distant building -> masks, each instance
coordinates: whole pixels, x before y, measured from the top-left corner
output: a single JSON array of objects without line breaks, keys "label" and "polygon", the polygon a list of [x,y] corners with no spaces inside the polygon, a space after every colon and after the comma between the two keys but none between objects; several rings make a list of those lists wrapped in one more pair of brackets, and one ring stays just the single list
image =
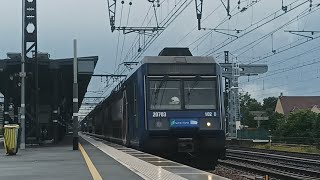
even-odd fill
[{"label": "distant building", "polygon": [[316,113],[320,113],[320,96],[282,96],[282,95],[278,98],[275,110],[275,112],[277,112],[286,116],[287,116],[292,112],[296,112],[302,110],[311,110],[311,111]]}]

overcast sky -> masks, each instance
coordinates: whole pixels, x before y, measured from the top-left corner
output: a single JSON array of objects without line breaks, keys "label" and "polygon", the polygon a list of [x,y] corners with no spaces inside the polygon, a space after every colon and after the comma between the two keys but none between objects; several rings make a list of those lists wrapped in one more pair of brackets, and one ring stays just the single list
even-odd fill
[{"label": "overcast sky", "polygon": [[[75,37],[79,43],[79,56],[99,56],[99,61],[94,73],[114,72],[118,38],[118,31],[111,34],[106,0],[38,0],[38,51],[50,53],[52,58],[61,58],[72,57],[72,41]],[[320,71],[319,54],[320,50],[318,38],[307,43],[282,53],[264,59],[256,63],[264,63],[269,65],[269,73],[257,77],[241,78],[240,85],[243,91],[247,91],[260,100],[264,97],[277,96],[282,92],[286,95],[320,95],[319,79]],[[303,41],[307,39],[301,36],[293,35],[283,30],[307,30],[320,31],[320,11],[316,11],[306,17],[299,19],[298,15],[309,7],[310,3],[306,3],[296,9],[242,37],[228,45],[218,50],[213,54],[219,62],[223,62],[223,57],[218,55],[225,50],[229,50],[240,63],[248,63],[270,54],[274,50],[291,43]],[[194,1],[185,10],[164,32],[150,47],[144,55],[157,55],[161,49],[167,46],[189,46],[194,55],[203,55],[211,48],[232,37],[214,32],[207,36],[201,44],[195,43],[191,44],[194,40],[209,31],[190,31],[197,25]],[[0,5],[0,59],[6,58],[6,52],[21,52],[21,0],[1,0]],[[223,29],[237,29],[241,30],[281,9],[281,0],[262,0],[255,5],[249,8],[244,12],[234,16],[217,28]],[[116,26],[120,25],[121,7],[123,11],[122,26],[127,22],[128,13],[130,8],[130,18],[127,26],[140,26],[150,6],[147,0],[138,0],[132,1],[133,5],[129,8],[130,1],[126,0],[123,6],[118,4]],[[221,5],[221,0],[204,0],[203,18],[207,17],[214,9],[219,8],[201,24],[206,28],[215,28],[226,16],[226,12]],[[160,0],[163,5],[157,10],[159,22],[177,5],[185,0]],[[295,17],[296,21],[276,32],[254,47],[239,51],[235,50],[269,33]],[[89,87],[89,92],[104,89],[105,82],[99,78],[92,81]],[[127,34],[125,39],[123,55],[118,54],[118,58],[126,54],[136,34]],[[238,0],[231,0],[232,15],[238,12],[237,5]],[[241,0],[240,9],[248,5],[253,0]],[[122,46],[124,35],[120,34],[119,39],[119,50]],[[284,0],[285,5],[295,1],[303,3],[303,0]],[[316,7],[320,0],[313,0],[314,11],[320,6]],[[303,55],[298,55],[313,49],[315,50]],[[152,10],[148,17],[152,17]],[[314,37],[320,35],[320,33],[312,36]],[[228,32],[237,35],[233,31]],[[91,96],[98,95],[90,93]],[[153,19],[152,24],[156,24]],[[182,39],[188,33],[187,37]]]}]

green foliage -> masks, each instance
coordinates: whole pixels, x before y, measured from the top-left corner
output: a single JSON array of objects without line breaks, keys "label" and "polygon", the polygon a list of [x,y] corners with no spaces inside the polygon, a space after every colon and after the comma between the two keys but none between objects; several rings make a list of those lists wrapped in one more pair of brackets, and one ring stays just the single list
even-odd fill
[{"label": "green foliage", "polygon": [[254,120],[254,116],[249,112],[252,111],[266,111],[269,118],[269,121],[265,121],[261,123],[261,127],[265,129],[276,130],[279,119],[283,119],[283,115],[274,112],[276,105],[277,101],[277,97],[270,97],[263,99],[263,104],[262,104],[255,99],[254,98],[253,99],[247,91],[244,95],[240,93],[240,109],[242,117],[241,120],[242,120],[241,124],[252,128],[256,128],[257,126],[257,121]]},{"label": "green foliage", "polygon": [[303,110],[295,113],[291,113],[287,119],[283,124],[279,125],[279,127],[277,135],[283,137],[295,137],[299,138],[302,137],[306,138],[304,143],[309,144],[318,143],[314,140],[320,138],[319,127],[320,129],[320,115],[317,114],[308,110]]},{"label": "green foliage", "polygon": [[[291,142],[295,141],[300,143],[309,144],[317,144],[317,142],[320,147],[320,142],[318,142],[320,138],[320,114],[317,114],[308,110],[302,110],[291,114],[287,117],[285,117],[281,114],[274,112],[276,105],[277,101],[277,97],[270,97],[263,99],[263,104],[259,103],[256,99],[253,98],[248,93],[240,94],[240,109],[242,117],[241,118],[241,124],[249,127],[250,128],[257,128],[257,123],[254,118],[250,111],[265,111],[270,119],[267,121],[262,121],[260,127],[263,129],[270,130],[273,137],[280,139],[287,139]],[[303,139],[303,142],[300,141]]]},{"label": "green foliage", "polygon": [[[313,123],[313,129],[312,129],[314,137],[320,139],[320,114],[318,114],[317,117],[316,121]],[[317,142],[317,143],[320,148],[320,141]]]},{"label": "green foliage", "polygon": [[280,114],[276,112],[267,112],[267,114],[269,118],[269,120],[267,121],[263,121],[261,124],[261,128],[267,129],[272,131],[273,132],[277,131],[285,120],[284,115]]},{"label": "green foliage", "polygon": [[269,98],[264,98],[263,101],[262,110],[266,111],[269,118],[269,120],[268,121],[264,121],[261,123],[261,127],[269,130],[274,131],[277,129],[278,125],[282,120],[283,122],[284,117],[283,115],[276,112],[275,113],[275,109],[277,101],[278,98],[274,97],[267,97]]},{"label": "green foliage", "polygon": [[243,121],[241,123],[244,125],[251,127],[257,127],[257,123],[254,119],[253,115],[249,112],[252,111],[257,111],[262,109],[261,103],[259,103],[256,99],[252,98],[251,99],[250,93],[249,95],[247,91],[245,94],[241,94],[240,92],[240,111],[242,116],[241,120]]},{"label": "green foliage", "polygon": [[262,109],[268,112],[274,112],[278,98],[276,97],[267,97],[269,98],[264,98],[263,101]]}]

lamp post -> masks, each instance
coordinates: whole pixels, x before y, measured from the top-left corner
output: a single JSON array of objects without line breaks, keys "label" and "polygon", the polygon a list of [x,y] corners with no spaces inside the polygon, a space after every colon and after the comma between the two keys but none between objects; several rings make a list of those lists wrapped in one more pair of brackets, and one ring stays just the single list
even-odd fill
[{"label": "lamp post", "polygon": [[78,150],[79,146],[78,148],[78,85],[77,80],[78,68],[77,51],[77,41],[75,38],[74,43],[74,53],[73,70],[73,75],[74,79],[73,88],[73,150]]},{"label": "lamp post", "polygon": [[[25,79],[26,75],[25,70],[25,55],[26,57],[24,38],[25,40],[25,21],[26,20],[22,19],[22,28],[23,26],[22,33],[22,44],[21,63],[21,70],[20,74],[21,80],[21,106],[20,110],[21,116],[20,115],[21,123],[21,136],[20,145],[20,149],[25,149]],[[24,9],[25,5],[25,0],[22,0],[22,9],[23,18],[25,17],[25,13]]]}]

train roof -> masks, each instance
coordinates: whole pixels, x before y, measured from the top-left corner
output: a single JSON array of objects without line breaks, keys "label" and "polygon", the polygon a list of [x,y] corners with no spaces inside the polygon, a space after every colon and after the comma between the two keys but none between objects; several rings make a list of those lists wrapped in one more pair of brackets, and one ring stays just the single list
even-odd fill
[{"label": "train roof", "polygon": [[167,47],[163,49],[159,54],[159,56],[193,56],[191,52],[188,47]]},{"label": "train roof", "polygon": [[186,64],[208,64],[217,63],[213,57],[207,56],[209,57],[197,56],[147,56],[142,59],[141,64]]}]

